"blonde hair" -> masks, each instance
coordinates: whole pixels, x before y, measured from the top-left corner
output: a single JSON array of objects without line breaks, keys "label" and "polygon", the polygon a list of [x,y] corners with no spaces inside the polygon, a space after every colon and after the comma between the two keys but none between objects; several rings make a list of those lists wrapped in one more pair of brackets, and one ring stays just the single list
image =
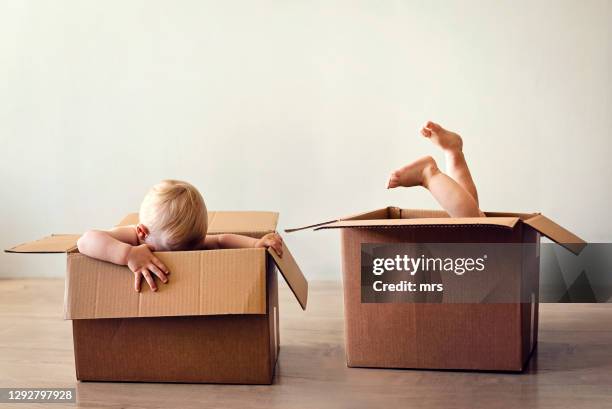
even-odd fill
[{"label": "blonde hair", "polygon": [[149,232],[147,239],[155,246],[170,250],[190,250],[196,248],[206,235],[208,226],[208,219],[206,206],[200,193],[194,186],[184,181],[172,180],[164,180],[151,188],[145,197],[140,207],[139,216],[139,221],[148,228]]}]

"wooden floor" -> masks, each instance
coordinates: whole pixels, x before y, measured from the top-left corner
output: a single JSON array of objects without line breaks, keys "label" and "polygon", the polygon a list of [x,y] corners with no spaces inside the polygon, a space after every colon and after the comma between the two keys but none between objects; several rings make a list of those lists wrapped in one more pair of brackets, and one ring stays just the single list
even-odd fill
[{"label": "wooden floor", "polygon": [[[35,279],[30,280],[0,280],[0,387],[77,387],[78,407],[91,408],[226,408],[362,408],[376,407],[467,408],[480,407],[503,408],[531,407],[554,408],[612,408],[612,304],[545,304],[540,306],[540,341],[538,350],[526,372],[522,374],[366,369],[346,368],[343,343],[342,297],[340,284],[333,282],[312,282],[308,311],[303,313],[284,284],[281,288],[281,351],[273,386],[251,386],[172,384],[82,383],[75,382],[70,321],[62,321],[63,280]],[[0,404],[0,409],[33,407],[60,408],[60,404],[48,405]]]}]

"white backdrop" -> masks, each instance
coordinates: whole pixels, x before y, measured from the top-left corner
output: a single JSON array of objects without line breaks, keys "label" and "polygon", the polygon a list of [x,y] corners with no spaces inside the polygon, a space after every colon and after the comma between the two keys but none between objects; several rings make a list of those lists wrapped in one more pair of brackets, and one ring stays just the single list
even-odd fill
[{"label": "white backdrop", "polygon": [[[612,1],[535,1],[257,1],[14,1],[0,2],[0,120],[1,156],[0,247],[8,246],[54,232],[76,232],[113,225],[128,211],[135,211],[148,186],[163,178],[183,178],[200,187],[210,209],[256,209],[281,211],[280,229],[389,205],[433,209],[437,206],[423,189],[388,191],[384,187],[389,171],[426,153],[443,160],[438,151],[417,133],[421,124],[430,118],[462,134],[484,210],[541,211],[590,241],[611,241],[612,117]],[[291,234],[285,238],[308,278],[339,279],[340,273],[338,232]],[[26,256],[1,254],[0,276],[61,276],[64,271],[64,256]]]}]

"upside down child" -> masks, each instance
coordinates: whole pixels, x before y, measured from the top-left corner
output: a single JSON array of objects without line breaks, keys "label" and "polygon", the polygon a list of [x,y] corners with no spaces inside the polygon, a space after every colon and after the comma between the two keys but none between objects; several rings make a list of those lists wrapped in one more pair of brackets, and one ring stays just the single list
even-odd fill
[{"label": "upside down child", "polygon": [[463,141],[459,135],[443,128],[438,124],[430,121],[421,129],[421,134],[436,144],[444,151],[448,175],[441,172],[432,156],[425,156],[393,172],[388,181],[387,188],[422,186],[428,189],[444,210],[452,217],[485,217],[484,213],[479,209],[478,194],[463,153]]},{"label": "upside down child", "polygon": [[208,226],[208,214],[203,198],[197,189],[189,183],[175,180],[165,180],[151,188],[144,198],[139,211],[139,224],[116,227],[108,231],[91,230],[82,235],[77,242],[79,252],[91,257],[116,264],[127,266],[134,274],[134,290],[140,291],[143,276],[153,292],[158,290],[154,278],[156,275],[163,283],[167,283],[170,272],[164,264],[151,252],[163,251],[264,247],[271,247],[278,255],[282,256],[282,239],[277,233],[270,233],[258,239],[236,234],[207,234]]}]

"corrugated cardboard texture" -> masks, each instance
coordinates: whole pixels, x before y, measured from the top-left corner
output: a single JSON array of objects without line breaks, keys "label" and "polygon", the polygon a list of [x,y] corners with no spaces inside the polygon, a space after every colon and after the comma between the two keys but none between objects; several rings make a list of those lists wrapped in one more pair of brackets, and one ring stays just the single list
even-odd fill
[{"label": "corrugated cardboard texture", "polygon": [[18,245],[6,250],[6,252],[21,253],[62,253],[67,252],[76,248],[76,243],[80,236],[77,234],[53,234],[53,235],[34,241]]},{"label": "corrugated cardboard texture", "polygon": [[236,249],[181,252],[159,252],[155,254],[164,262],[171,272],[168,284],[158,284],[159,291],[153,293],[144,281],[140,293],[133,291],[133,274],[128,268],[93,259],[78,253],[69,253],[66,280],[65,319],[148,317],[227,314],[265,314],[265,287],[266,249]]},{"label": "corrugated cardboard texture", "polygon": [[266,315],[237,315],[143,318],[87,319],[73,321],[74,350],[77,379],[91,381],[187,382],[208,383],[271,384],[279,349],[277,276],[273,264],[268,262]]},{"label": "corrugated cardboard texture", "polygon": [[[522,225],[517,225],[514,229],[475,225],[471,226],[461,225],[442,229],[438,227],[408,226],[391,229],[373,227],[365,229],[351,228],[342,229],[342,256],[343,270],[346,350],[348,365],[355,367],[376,367],[521,371],[536,342],[530,340],[537,324],[537,319],[527,318],[527,309],[521,304],[427,304],[412,303],[361,304],[360,261],[361,243],[394,243],[461,242],[520,243],[524,240]],[[535,263],[528,271],[524,271],[520,260],[508,260],[516,265],[514,280],[525,291],[535,291],[533,277],[528,282],[523,279],[524,274],[534,274]]]},{"label": "corrugated cardboard texture", "polygon": [[[208,234],[233,233],[247,235],[254,237],[260,237],[276,230],[278,219],[278,213],[274,212],[260,211],[208,211]],[[138,213],[133,213],[126,216],[118,225],[119,226],[138,224]]]}]

